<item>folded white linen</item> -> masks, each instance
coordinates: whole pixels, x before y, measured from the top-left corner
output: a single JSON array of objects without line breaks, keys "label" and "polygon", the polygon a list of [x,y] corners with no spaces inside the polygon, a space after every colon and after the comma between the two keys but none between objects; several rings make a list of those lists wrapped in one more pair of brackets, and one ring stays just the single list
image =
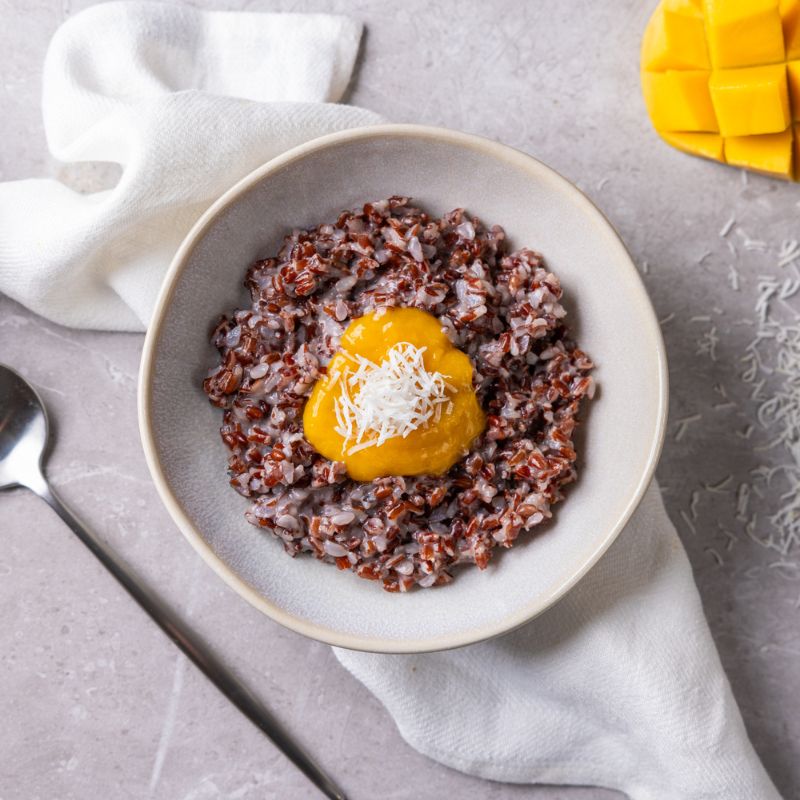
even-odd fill
[{"label": "folded white linen", "polygon": [[69,326],[121,330],[145,330],[164,272],[183,237],[203,210],[241,177],[283,151],[325,133],[380,121],[372,112],[336,103],[347,87],[357,53],[362,25],[343,17],[327,15],[202,12],[186,6],[121,1],[91,7],[67,21],[53,37],[46,57],[43,79],[43,112],[48,145],[54,157],[65,162],[116,162],[123,170],[115,188],[83,196],[57,180],[37,179],[0,183],[0,290],[45,317]]},{"label": "folded white linen", "polygon": [[615,788],[634,800],[774,800],[779,797],[751,745],[710,634],[686,554],[665,511],[657,486],[653,484],[624,531],[591,572],[553,608],[522,628],[495,640],[447,652],[404,656],[371,654],[335,649],[338,660],[384,704],[405,739],[413,748],[455,769],[489,779],[519,783],[576,784]]}]

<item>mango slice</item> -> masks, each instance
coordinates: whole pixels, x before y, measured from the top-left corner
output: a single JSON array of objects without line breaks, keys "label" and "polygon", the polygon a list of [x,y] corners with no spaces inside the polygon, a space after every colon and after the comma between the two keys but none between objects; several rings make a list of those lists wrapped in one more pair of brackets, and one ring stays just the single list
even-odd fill
[{"label": "mango slice", "polygon": [[684,152],[779,177],[800,179],[800,60],[800,0],[662,0],[648,22],[642,41],[641,72],[643,95],[652,124],[665,141]]}]

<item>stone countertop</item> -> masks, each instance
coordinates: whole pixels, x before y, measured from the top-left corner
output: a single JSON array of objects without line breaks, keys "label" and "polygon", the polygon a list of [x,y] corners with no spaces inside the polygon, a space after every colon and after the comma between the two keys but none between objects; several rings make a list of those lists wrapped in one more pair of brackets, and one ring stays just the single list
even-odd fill
[{"label": "stone countertop", "polygon": [[[797,490],[798,463],[785,442],[795,436],[799,402],[789,392],[792,374],[778,358],[781,341],[762,337],[755,362],[750,342],[796,320],[800,294],[791,296],[798,270],[790,249],[798,231],[800,189],[685,156],[661,143],[648,125],[638,89],[638,41],[655,0],[578,0],[556,3],[409,0],[391,5],[371,0],[243,1],[196,4],[218,8],[342,11],[367,23],[367,34],[349,100],[398,121],[441,125],[493,137],[541,158],[584,189],[617,227],[638,263],[662,323],[671,364],[671,422],[658,474],[669,510],[690,555],[711,627],[755,747],[785,798],[800,798],[800,574],[797,520],[774,517]],[[314,789],[186,662],[37,497],[19,489],[0,496],[0,720],[0,798],[70,798],[317,798]],[[66,330],[0,297],[0,360],[15,366],[42,390],[58,434],[48,473],[63,496],[198,627],[337,777],[355,800],[449,796],[495,799],[602,800],[620,795],[600,789],[521,787],[479,781],[441,767],[407,748],[378,702],[339,667],[329,648],[286,631],[246,604],[207,569],[171,523],[148,478],[136,428],[135,387],[142,336]],[[40,67],[49,38],[63,18],[90,4],[81,0],[1,0],[0,179],[55,175],[88,190],[109,179],[108,170],[59,166],[48,157],[39,117]]]}]

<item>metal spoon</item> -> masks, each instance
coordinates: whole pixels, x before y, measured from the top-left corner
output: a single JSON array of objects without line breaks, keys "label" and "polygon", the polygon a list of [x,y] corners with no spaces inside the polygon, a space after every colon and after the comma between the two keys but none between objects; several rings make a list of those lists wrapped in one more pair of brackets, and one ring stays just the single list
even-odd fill
[{"label": "metal spoon", "polygon": [[30,489],[44,499],[104,566],[183,652],[240,711],[247,717],[331,800],[346,800],[345,795],[304,750],[295,742],[278,721],[245,686],[238,681],[195,634],[148,588],[135,575],[110,548],[80,522],[63,504],[44,477],[42,464],[48,443],[48,424],[44,405],[33,387],[9,367],[0,364],[0,490],[21,486]]}]

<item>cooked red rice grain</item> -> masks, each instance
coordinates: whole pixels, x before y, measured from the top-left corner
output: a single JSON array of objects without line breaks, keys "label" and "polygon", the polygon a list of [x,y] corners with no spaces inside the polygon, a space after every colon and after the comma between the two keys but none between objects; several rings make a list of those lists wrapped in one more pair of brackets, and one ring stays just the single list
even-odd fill
[{"label": "cooked red rice grain", "polygon": [[[378,580],[391,593],[443,585],[453,580],[452,567],[469,562],[485,569],[495,546],[511,547],[520,534],[552,518],[551,506],[563,498],[562,488],[576,479],[575,452],[572,437],[582,399],[593,395],[592,362],[568,337],[560,285],[539,254],[526,248],[509,253],[503,228],[486,226],[460,208],[438,219],[411,205],[407,197],[394,197],[340,214],[335,223],[290,233],[276,256],[254,262],[245,276],[253,304],[219,319],[211,335],[221,357],[202,385],[211,402],[224,410],[220,435],[231,452],[229,472],[232,488],[251,500],[247,520],[281,540],[290,556],[305,552],[368,580]],[[436,316],[455,345],[471,356],[475,369],[474,388],[487,416],[487,428],[464,459],[442,476],[384,477],[367,484],[350,480],[342,463],[327,461],[303,438],[302,411],[316,379],[323,374],[349,321],[382,306],[418,307]]]}]

